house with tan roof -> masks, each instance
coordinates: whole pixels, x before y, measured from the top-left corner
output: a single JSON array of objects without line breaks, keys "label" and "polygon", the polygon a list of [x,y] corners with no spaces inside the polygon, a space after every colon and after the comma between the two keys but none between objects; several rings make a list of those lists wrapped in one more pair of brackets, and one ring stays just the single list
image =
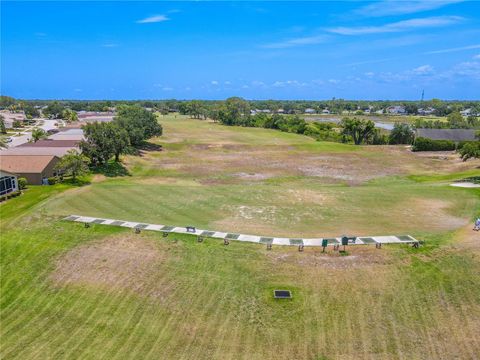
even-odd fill
[{"label": "house with tan roof", "polygon": [[55,167],[60,159],[58,156],[52,155],[9,155],[2,152],[0,155],[0,168],[2,172],[6,172],[17,175],[19,177],[26,177],[28,184],[38,185],[45,184],[48,178],[56,175]]},{"label": "house with tan roof", "polygon": [[41,155],[43,156],[50,155],[60,157],[62,157],[67,154],[67,152],[73,149],[79,151],[77,147],[25,147],[17,146],[19,147],[14,147],[3,150],[0,153],[2,155],[14,155],[29,156],[27,155],[37,156]]}]

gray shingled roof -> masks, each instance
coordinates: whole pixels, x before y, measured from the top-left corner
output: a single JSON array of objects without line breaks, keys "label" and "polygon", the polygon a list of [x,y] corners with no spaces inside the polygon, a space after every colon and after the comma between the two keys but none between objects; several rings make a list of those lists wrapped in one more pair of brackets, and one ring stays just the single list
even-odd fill
[{"label": "gray shingled roof", "polygon": [[473,129],[416,129],[416,137],[421,137],[428,138],[434,140],[449,140],[457,142],[460,141],[471,141],[476,139],[475,135],[477,130]]}]

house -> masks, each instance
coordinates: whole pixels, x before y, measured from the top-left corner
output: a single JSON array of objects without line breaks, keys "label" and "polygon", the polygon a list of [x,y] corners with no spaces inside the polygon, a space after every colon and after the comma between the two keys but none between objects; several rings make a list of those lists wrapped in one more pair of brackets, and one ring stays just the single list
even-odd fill
[{"label": "house", "polygon": [[418,114],[421,115],[430,115],[434,113],[435,111],[435,109],[431,107],[427,107],[429,108],[422,108],[418,109]]},{"label": "house", "polygon": [[63,147],[74,148],[79,146],[80,140],[65,140],[45,139],[41,139],[43,140],[39,140],[36,142],[28,142],[20,145],[17,147]]},{"label": "house", "polygon": [[473,109],[469,108],[461,111],[460,112],[461,115],[466,117],[472,114],[472,110]]},{"label": "house", "polygon": [[0,155],[0,168],[4,172],[15,174],[19,177],[26,177],[28,184],[39,185],[44,184],[48,178],[56,175],[55,167],[60,159],[58,156],[52,155],[13,155],[5,154],[5,156],[3,151]]},{"label": "house", "polygon": [[38,155],[42,156],[46,156],[50,155],[59,157],[63,157],[65,155],[71,150],[73,149],[79,152],[81,151],[76,147],[27,147],[19,146],[17,147],[12,147],[1,151],[0,153],[1,155],[32,156]]},{"label": "house", "polygon": [[406,110],[405,107],[401,106],[391,106],[386,109],[388,114],[401,115],[406,114]]},{"label": "house", "polygon": [[2,170],[0,170],[0,196],[6,195],[10,193],[15,192],[19,190],[18,185],[18,178],[17,174]]},{"label": "house", "polygon": [[276,113],[280,114],[284,114],[285,112],[285,110],[281,108],[277,110]]},{"label": "house", "polygon": [[57,133],[50,136],[49,135],[49,139],[58,140],[75,140],[79,141],[84,140],[84,136],[83,131],[82,129],[74,128],[63,131],[61,131]]},{"label": "house", "polygon": [[330,114],[330,111],[327,109],[323,109],[322,112],[322,114]]},{"label": "house", "polygon": [[476,140],[476,129],[427,129],[421,128],[416,130],[416,137],[420,137],[427,138],[433,140],[448,140],[456,142],[465,141],[472,141]]},{"label": "house", "polygon": [[316,110],[311,108],[306,108],[304,112],[307,114],[315,114],[316,112]]}]

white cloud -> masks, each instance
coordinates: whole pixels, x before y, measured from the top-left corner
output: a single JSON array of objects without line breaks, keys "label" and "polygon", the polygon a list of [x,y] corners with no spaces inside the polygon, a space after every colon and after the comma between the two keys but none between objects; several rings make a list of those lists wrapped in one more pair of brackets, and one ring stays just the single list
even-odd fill
[{"label": "white cloud", "polygon": [[476,61],[471,61],[473,62],[463,62],[458,64],[454,66],[450,72],[450,76],[451,75],[455,77],[466,77],[471,78],[476,80],[480,80],[480,62]]},{"label": "white cloud", "polygon": [[162,90],[165,91],[171,91],[174,89],[171,87],[163,87]]},{"label": "white cloud", "polygon": [[293,47],[297,46],[312,45],[323,43],[327,41],[330,37],[327,35],[319,35],[315,36],[303,37],[297,38],[284,40],[279,42],[262,45],[263,48],[273,48],[271,49],[278,48],[276,49]]},{"label": "white cloud", "polygon": [[231,85],[231,82],[229,81],[225,81],[224,84],[227,85]]},{"label": "white cloud", "polygon": [[274,87],[285,87],[289,86],[296,87],[300,87],[307,86],[308,84],[304,82],[300,82],[296,80],[287,80],[285,81],[276,81],[271,85]]},{"label": "white cloud", "polygon": [[265,85],[265,83],[261,81],[257,80],[255,80],[251,82],[251,85],[255,87],[264,87]]},{"label": "white cloud", "polygon": [[473,59],[480,59],[480,54],[476,54],[478,55],[473,56]]},{"label": "white cloud", "polygon": [[41,37],[39,38],[43,37],[46,37],[47,35],[46,33],[42,32],[36,32],[33,34],[37,37]]},{"label": "white cloud", "polygon": [[355,13],[371,17],[378,17],[394,15],[403,15],[432,10],[443,7],[447,5],[462,2],[465,0],[431,0],[427,1],[423,0],[409,1],[402,1],[388,0],[373,3],[356,10]]},{"label": "white cloud", "polygon": [[421,66],[420,66],[411,70],[411,73],[415,75],[429,75],[433,73],[434,72],[434,68],[432,66],[428,65],[423,65]]},{"label": "white cloud", "polygon": [[465,19],[458,16],[440,16],[438,17],[419,18],[401,21],[378,26],[348,27],[339,27],[326,29],[327,31],[342,35],[361,35],[383,33],[387,33],[400,32],[423,28],[443,26],[459,23]]},{"label": "white cloud", "polygon": [[155,15],[150,17],[148,17],[137,21],[135,22],[141,24],[148,23],[155,23],[162,22],[170,20],[167,16],[163,15]]},{"label": "white cloud", "polygon": [[439,54],[453,52],[469,50],[476,49],[480,48],[480,44],[476,44],[474,45],[470,45],[468,46],[451,48],[438,50],[426,52],[423,54]]},{"label": "white cloud", "polygon": [[215,80],[214,80],[210,82],[212,83],[211,84],[215,86],[219,85],[219,82]]},{"label": "white cloud", "polygon": [[115,43],[108,43],[100,45],[103,47],[110,48],[118,47],[119,45]]}]

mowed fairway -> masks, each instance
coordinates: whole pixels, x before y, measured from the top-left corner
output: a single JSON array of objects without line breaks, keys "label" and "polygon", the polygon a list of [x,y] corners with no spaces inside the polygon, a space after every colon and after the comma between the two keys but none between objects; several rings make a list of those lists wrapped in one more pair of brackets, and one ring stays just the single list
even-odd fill
[{"label": "mowed fairway", "polygon": [[[24,195],[1,204],[1,359],[452,359],[477,359],[480,352],[480,239],[471,231],[470,221],[480,213],[480,190],[451,188],[447,181],[478,173],[478,162],[462,163],[450,156],[418,156],[402,148],[354,146],[316,142],[305,137],[260,129],[230,128],[199,121],[171,117],[161,119],[166,136],[154,140],[165,149],[125,159],[131,176],[119,178],[96,177],[90,185],[74,188],[63,185],[30,188]],[[348,256],[308,248],[301,254],[295,248],[275,247],[269,252],[263,246],[233,242],[224,247],[219,240],[207,239],[203,244],[188,235],[135,234],[130,230],[98,225],[85,229],[82,224],[60,221],[70,213],[165,224],[194,225],[220,230],[269,235],[310,236],[410,233],[427,242],[418,251],[406,246],[350,247]],[[272,298],[273,289],[292,289],[293,300],[277,301]]]},{"label": "mowed fairway", "polygon": [[46,212],[53,215],[77,214],[181,226],[192,225],[220,231],[250,233],[254,235],[304,237],[338,236],[344,233],[359,235],[375,235],[405,233],[417,234],[454,229],[465,225],[472,215],[471,210],[479,201],[470,193],[449,187],[447,182],[440,183],[420,182],[409,179],[410,174],[448,173],[463,171],[478,172],[475,168],[480,162],[461,163],[455,155],[447,159],[421,156],[413,154],[403,147],[357,147],[341,144],[317,142],[307,137],[270,130],[230,127],[182,118],[167,117],[162,119],[166,135],[155,141],[164,147],[163,151],[146,152],[140,157],[129,157],[126,162],[131,175],[97,182],[88,187],[65,193],[48,204]]}]

